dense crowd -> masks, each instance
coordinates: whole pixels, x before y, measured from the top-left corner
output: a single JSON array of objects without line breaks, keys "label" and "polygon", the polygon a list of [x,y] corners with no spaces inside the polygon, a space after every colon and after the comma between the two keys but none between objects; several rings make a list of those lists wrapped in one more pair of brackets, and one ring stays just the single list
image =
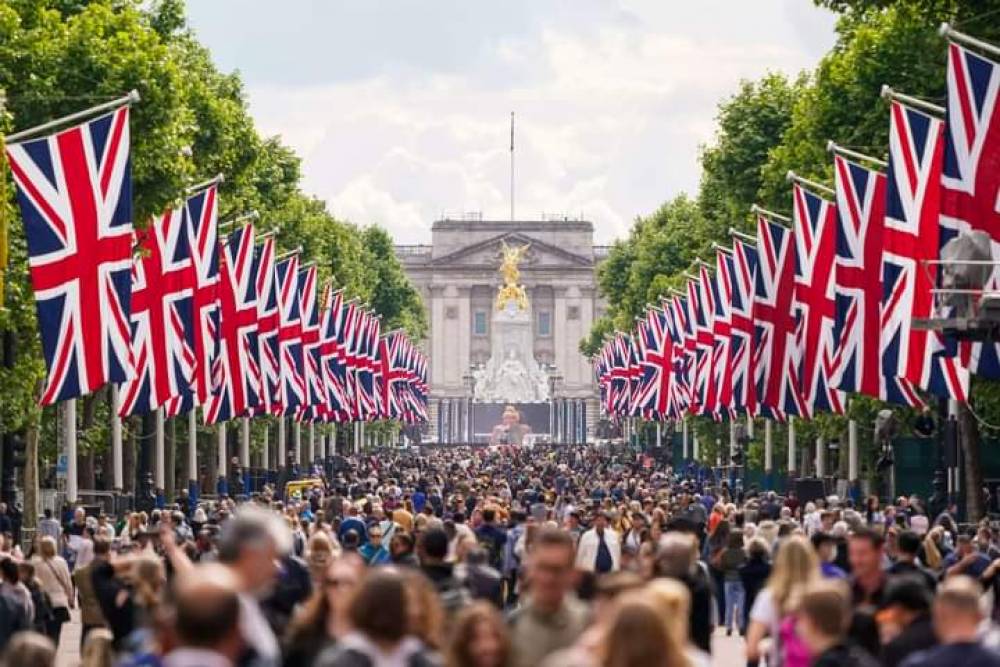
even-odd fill
[{"label": "dense crowd", "polygon": [[173,507],[119,517],[91,516],[80,506],[57,518],[47,511],[28,554],[7,538],[0,547],[0,646],[5,666],[50,666],[72,609],[79,607],[82,665],[189,667],[307,665],[351,667],[704,666],[711,665],[712,635],[743,635],[747,663],[787,667],[1000,665],[1000,532],[985,523],[963,528],[948,511],[930,517],[918,497],[902,497],[884,508],[875,497],[859,502],[833,496],[811,502],[731,485],[701,470],[677,471],[634,451],[588,448],[455,448],[406,453],[388,452],[345,459],[329,476],[288,495],[271,487],[249,497],[192,501],[183,495]]}]

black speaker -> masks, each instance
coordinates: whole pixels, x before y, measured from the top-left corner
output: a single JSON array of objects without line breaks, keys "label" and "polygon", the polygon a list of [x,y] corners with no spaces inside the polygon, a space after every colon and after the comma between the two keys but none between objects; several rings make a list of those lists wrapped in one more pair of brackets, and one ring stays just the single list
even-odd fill
[{"label": "black speaker", "polygon": [[816,478],[799,478],[794,480],[793,487],[801,504],[825,498],[826,494],[823,480]]}]

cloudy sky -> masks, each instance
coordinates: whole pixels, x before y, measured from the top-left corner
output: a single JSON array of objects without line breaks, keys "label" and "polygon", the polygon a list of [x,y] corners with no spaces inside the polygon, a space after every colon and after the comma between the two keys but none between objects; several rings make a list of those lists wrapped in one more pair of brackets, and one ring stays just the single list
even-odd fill
[{"label": "cloudy sky", "polygon": [[189,0],[190,23],[224,71],[240,70],[247,86],[253,116],[264,134],[278,134],[303,157],[305,191],[323,198],[337,217],[386,226],[400,243],[428,242],[431,222],[445,214],[479,210],[487,217],[509,217],[510,111],[516,112],[516,217],[523,219],[562,212],[594,221],[598,243],[624,234],[634,216],[649,213],[672,195],[698,187],[698,146],[712,139],[716,102],[733,92],[739,80],[777,69],[791,74],[812,66],[833,43],[834,16],[803,0],[282,0]]}]

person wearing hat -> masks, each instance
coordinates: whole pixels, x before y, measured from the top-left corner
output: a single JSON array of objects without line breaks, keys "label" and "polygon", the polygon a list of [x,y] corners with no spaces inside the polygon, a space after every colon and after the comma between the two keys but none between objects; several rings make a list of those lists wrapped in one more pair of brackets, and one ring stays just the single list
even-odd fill
[{"label": "person wearing hat", "polygon": [[919,574],[911,573],[891,576],[887,585],[880,610],[876,613],[876,620],[883,629],[893,628],[898,633],[887,642],[882,645],[881,660],[884,667],[897,667],[910,655],[929,648],[937,644],[931,614],[932,594]]},{"label": "person wearing hat", "polygon": [[621,554],[621,545],[618,533],[608,527],[610,517],[606,511],[598,511],[595,515],[592,528],[581,535],[577,549],[576,562],[577,569],[587,572],[593,572],[599,574],[618,570],[620,566]]}]

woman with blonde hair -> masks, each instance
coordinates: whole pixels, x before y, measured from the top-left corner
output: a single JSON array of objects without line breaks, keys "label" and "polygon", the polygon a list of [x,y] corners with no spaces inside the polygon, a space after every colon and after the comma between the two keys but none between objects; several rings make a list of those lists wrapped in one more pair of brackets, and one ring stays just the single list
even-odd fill
[{"label": "woman with blonde hair", "polygon": [[598,664],[602,667],[646,667],[653,664],[659,667],[690,667],[691,663],[686,656],[683,647],[676,639],[670,628],[670,621],[659,606],[641,592],[624,595],[613,613],[607,632],[597,650]]},{"label": "woman with blonde hair", "polygon": [[333,542],[325,532],[318,530],[309,537],[307,545],[305,558],[313,586],[316,591],[322,588],[327,572],[339,549],[335,549]]},{"label": "woman with blonde hair", "polygon": [[50,536],[44,536],[38,542],[38,551],[31,561],[35,569],[35,575],[41,589],[48,597],[51,603],[53,614],[47,625],[46,634],[58,646],[62,625],[71,619],[69,610],[74,606],[74,593],[69,568],[64,558],[58,555],[55,540]]},{"label": "woman with blonde hair", "polygon": [[922,544],[922,561],[925,566],[936,572],[940,572],[943,560],[943,556],[939,547],[943,540],[944,530],[943,526],[937,525],[929,531]]},{"label": "woman with blonde hair", "polygon": [[465,608],[455,617],[448,648],[446,667],[504,667],[509,663],[511,652],[510,639],[505,622],[497,610],[486,601],[477,601]]},{"label": "woman with blonde hair", "polygon": [[692,667],[711,667],[711,656],[691,643],[689,639],[690,593],[685,585],[674,579],[658,578],[646,585],[641,592],[657,607],[677,645],[680,646]]},{"label": "woman with blonde hair", "polygon": [[819,560],[809,540],[802,535],[792,535],[780,543],[770,576],[764,589],[758,594],[750,613],[750,625],[747,633],[746,648],[748,660],[756,662],[760,659],[764,637],[770,636],[772,640],[770,661],[774,664],[788,664],[782,659],[792,647],[779,646],[783,622],[787,615],[794,611],[795,595],[805,586],[821,578]]}]

